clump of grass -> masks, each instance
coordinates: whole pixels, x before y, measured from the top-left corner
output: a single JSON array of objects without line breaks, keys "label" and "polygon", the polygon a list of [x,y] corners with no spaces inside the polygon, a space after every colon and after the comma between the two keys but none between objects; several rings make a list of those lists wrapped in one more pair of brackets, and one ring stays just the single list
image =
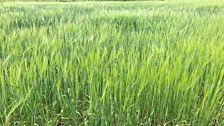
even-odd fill
[{"label": "clump of grass", "polygon": [[224,120],[224,61],[224,38],[222,34],[224,30],[224,22],[223,9],[212,4],[198,7],[191,4],[184,4],[172,2],[143,2],[109,3],[111,4],[87,2],[87,3],[62,4],[50,3],[46,4],[40,3],[18,4],[12,5],[7,3],[0,8],[0,106],[0,125],[7,125],[203,125],[224,125]]}]

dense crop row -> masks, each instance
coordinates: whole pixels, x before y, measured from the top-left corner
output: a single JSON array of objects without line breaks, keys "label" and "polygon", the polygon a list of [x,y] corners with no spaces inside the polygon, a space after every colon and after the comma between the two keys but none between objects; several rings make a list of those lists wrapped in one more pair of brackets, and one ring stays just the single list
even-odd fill
[{"label": "dense crop row", "polygon": [[119,3],[106,2],[102,3],[79,3],[71,4],[41,3],[37,4],[33,3],[5,3],[0,6],[0,125],[24,125],[95,125],[182,125],[186,124],[193,125],[224,125],[224,8],[223,4],[210,4],[202,5],[161,2],[135,2]]}]

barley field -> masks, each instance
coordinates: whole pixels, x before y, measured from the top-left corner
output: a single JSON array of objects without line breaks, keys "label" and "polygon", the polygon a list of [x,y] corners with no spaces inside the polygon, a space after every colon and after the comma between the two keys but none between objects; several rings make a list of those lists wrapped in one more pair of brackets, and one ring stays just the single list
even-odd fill
[{"label": "barley field", "polygon": [[62,2],[0,2],[0,125],[5,126],[15,125],[20,126],[74,126],[78,125],[89,126],[173,126],[224,126],[224,2],[216,1],[183,2],[179,1],[140,1],[136,2]]}]

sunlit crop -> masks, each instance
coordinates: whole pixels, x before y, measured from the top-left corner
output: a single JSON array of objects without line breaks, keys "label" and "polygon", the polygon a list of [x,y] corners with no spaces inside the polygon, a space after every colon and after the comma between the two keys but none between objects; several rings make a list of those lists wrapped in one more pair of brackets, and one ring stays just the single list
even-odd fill
[{"label": "sunlit crop", "polygon": [[0,125],[38,125],[42,126],[49,125],[55,126],[66,125],[112,126],[163,125],[182,125],[205,126],[209,125],[218,126],[224,125],[224,3],[200,3],[189,2],[184,4],[180,2],[155,1],[151,2],[88,2],[66,3],[0,3]]}]

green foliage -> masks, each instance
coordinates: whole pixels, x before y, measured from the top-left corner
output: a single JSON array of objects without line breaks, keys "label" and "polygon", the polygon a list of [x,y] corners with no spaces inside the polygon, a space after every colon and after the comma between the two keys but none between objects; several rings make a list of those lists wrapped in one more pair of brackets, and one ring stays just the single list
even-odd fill
[{"label": "green foliage", "polygon": [[113,125],[191,125],[199,126],[216,125],[224,125],[224,38],[223,34],[224,28],[224,10],[223,5],[211,4],[184,4],[172,2],[95,2],[79,2],[77,3],[3,3],[0,7],[0,125],[83,125],[94,125],[98,126]]}]

